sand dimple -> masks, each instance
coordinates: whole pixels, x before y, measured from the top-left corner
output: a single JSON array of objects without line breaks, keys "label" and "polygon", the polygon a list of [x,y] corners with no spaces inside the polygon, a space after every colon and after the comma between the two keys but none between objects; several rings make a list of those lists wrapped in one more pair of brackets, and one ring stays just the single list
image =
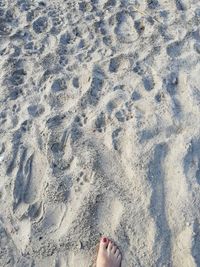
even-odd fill
[{"label": "sand dimple", "polygon": [[131,16],[124,11],[120,12],[119,11],[116,15],[117,24],[115,30],[116,37],[117,37],[120,42],[125,43],[131,43],[135,41],[138,37],[136,30],[134,26],[134,22]]},{"label": "sand dimple", "polygon": [[199,75],[200,33],[199,29],[200,13],[199,0],[175,0],[171,1],[157,0],[130,1],[126,0],[56,1],[42,1],[6,0],[0,2],[0,65],[1,69],[0,85],[0,266],[18,267],[33,266],[43,267],[50,266],[62,267],[93,266],[93,257],[96,252],[95,248],[101,235],[107,235],[116,242],[122,252],[123,258],[122,267],[128,266],[159,266],[187,267],[200,266],[200,215],[200,143],[199,132],[200,104]]}]

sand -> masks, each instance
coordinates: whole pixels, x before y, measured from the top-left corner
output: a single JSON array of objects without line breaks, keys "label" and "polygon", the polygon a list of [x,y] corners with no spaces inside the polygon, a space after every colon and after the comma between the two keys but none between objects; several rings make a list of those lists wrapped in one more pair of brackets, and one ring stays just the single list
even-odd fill
[{"label": "sand", "polygon": [[97,246],[100,236],[105,235],[115,241],[123,255],[122,267],[191,267],[200,266],[200,88],[200,0],[94,0],[86,1],[58,0],[52,1],[0,0],[0,191],[0,267],[93,267]]}]

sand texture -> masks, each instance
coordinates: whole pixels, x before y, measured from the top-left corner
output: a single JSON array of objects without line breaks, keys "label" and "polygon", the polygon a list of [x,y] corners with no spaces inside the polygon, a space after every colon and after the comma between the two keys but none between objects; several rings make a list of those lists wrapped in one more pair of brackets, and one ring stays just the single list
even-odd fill
[{"label": "sand texture", "polygon": [[96,253],[96,247],[101,235],[106,235],[113,239],[119,247],[123,256],[122,267],[200,267],[200,0],[194,0],[50,0],[46,1],[26,0],[0,0],[0,267],[92,267]]}]

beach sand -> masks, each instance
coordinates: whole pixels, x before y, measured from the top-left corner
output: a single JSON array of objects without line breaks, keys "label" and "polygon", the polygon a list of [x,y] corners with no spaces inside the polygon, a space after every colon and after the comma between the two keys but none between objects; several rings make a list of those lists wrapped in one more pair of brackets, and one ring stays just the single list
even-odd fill
[{"label": "beach sand", "polygon": [[200,0],[94,0],[86,1],[58,0],[52,1],[0,0],[0,169],[0,267],[92,267],[95,260],[97,245],[101,236],[105,235],[114,240],[121,250],[123,258],[122,267],[200,267],[200,25]]}]

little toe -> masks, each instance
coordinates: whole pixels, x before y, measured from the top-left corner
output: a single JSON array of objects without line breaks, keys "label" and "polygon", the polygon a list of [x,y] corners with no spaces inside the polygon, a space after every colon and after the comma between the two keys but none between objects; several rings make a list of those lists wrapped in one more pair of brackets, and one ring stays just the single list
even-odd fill
[{"label": "little toe", "polygon": [[116,249],[115,254],[116,258],[117,257],[121,254],[120,253],[119,249]]},{"label": "little toe", "polygon": [[117,258],[118,262],[121,262],[122,257],[120,253]]}]

